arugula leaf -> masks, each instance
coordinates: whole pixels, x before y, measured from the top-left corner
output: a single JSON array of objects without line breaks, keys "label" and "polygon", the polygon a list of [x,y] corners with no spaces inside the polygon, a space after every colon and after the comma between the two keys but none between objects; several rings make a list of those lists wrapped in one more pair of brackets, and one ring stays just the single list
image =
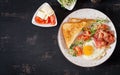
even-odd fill
[{"label": "arugula leaf", "polygon": [[75,50],[71,49],[67,52],[71,55],[74,56],[76,56],[76,54]]},{"label": "arugula leaf", "polygon": [[107,19],[96,19],[96,22],[100,24],[107,23],[110,21]]},{"label": "arugula leaf", "polygon": [[71,43],[70,49],[73,49],[74,47],[79,45],[83,45],[83,41],[81,40],[76,40],[72,45]]},{"label": "arugula leaf", "polygon": [[91,36],[93,36],[97,30],[97,25],[96,24],[92,24],[90,30]]},{"label": "arugula leaf", "polygon": [[91,36],[93,36],[97,30],[95,29],[91,29],[90,32],[91,32]]},{"label": "arugula leaf", "polygon": [[77,45],[73,44],[70,46],[70,49],[73,49],[74,45],[75,46]]}]

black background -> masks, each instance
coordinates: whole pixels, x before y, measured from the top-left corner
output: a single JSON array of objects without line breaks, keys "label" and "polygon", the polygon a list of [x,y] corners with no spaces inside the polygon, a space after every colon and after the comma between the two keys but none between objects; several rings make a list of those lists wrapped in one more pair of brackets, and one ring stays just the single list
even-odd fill
[{"label": "black background", "polygon": [[[57,0],[0,0],[0,75],[119,75],[120,71],[120,52],[119,48],[120,44],[120,16],[120,0],[102,0],[101,3],[95,4],[91,3],[90,0],[78,0],[76,5],[74,9],[71,11],[66,10],[62,8],[61,7]],[[71,12],[82,8],[93,8],[101,11],[107,15],[113,22],[115,26],[117,33],[117,44],[115,50],[110,58],[104,63],[98,66],[89,68],[78,67],[70,62],[64,57],[59,48],[57,40],[57,36],[58,30],[63,19]],[[55,12],[58,20],[58,23],[56,27],[49,28],[45,28],[34,26],[31,22],[32,17],[37,8],[44,2],[48,2],[51,5]]]}]

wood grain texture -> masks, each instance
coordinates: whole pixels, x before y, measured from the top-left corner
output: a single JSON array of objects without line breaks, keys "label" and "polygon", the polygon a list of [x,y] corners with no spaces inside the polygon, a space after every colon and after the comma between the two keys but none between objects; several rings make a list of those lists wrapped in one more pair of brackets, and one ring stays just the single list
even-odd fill
[{"label": "wood grain texture", "polygon": [[[120,44],[120,16],[120,0],[102,0],[100,3],[94,4],[89,0],[78,0],[76,5],[74,9],[71,11],[66,10],[60,6],[60,4],[55,0],[0,0],[0,75],[119,75],[120,71],[120,52],[119,48]],[[101,11],[110,17],[114,24],[117,32],[117,44],[114,52],[110,58],[104,63],[101,65],[96,67],[88,68],[79,67],[69,62],[62,54],[59,48],[57,41],[57,36],[58,30],[63,19],[70,13],[81,8],[93,8]],[[34,13],[39,6],[44,2],[48,2],[52,7],[54,9],[57,16],[58,21],[58,25],[56,27],[50,28],[43,28],[35,26],[31,23],[31,20]]]}]

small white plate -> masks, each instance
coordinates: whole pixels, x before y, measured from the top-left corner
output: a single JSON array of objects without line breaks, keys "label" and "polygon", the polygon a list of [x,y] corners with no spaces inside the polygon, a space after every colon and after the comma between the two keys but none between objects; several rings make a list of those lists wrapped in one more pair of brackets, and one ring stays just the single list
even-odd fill
[{"label": "small white plate", "polygon": [[38,11],[44,6],[49,6],[47,7],[53,8],[46,2],[42,4],[37,10],[34,15],[32,19],[32,24],[37,25],[35,26],[46,27],[53,27],[57,25],[57,18],[55,13],[54,11],[55,19],[56,23],[54,25],[48,24],[40,24],[35,21],[35,16],[36,16]]},{"label": "small white plate", "polygon": [[[99,65],[106,61],[112,54],[115,48],[117,40],[117,37],[115,28],[112,22],[109,18],[110,17],[108,17],[103,13],[97,10],[93,9],[85,8],[87,9],[80,9],[76,11],[73,12],[66,17],[63,21],[59,29],[58,34],[58,43],[61,51],[66,58],[71,62],[76,65],[84,67],[91,67]],[[110,27],[112,31],[113,29],[115,37],[115,42],[110,46],[112,47],[108,49],[105,56],[98,60],[90,61],[92,60],[85,60],[84,58],[80,57],[73,57],[72,55],[68,54],[68,51],[66,46],[65,43],[62,32],[61,28],[63,23],[66,22],[67,22],[67,21],[70,17],[73,18],[71,17],[76,18],[83,18],[94,19],[98,18],[107,19],[110,21],[108,24]]]},{"label": "small white plate", "polygon": [[[74,0],[76,1],[71,5],[70,6],[66,5],[63,5],[63,7],[67,9],[68,10],[72,10],[74,8],[77,1],[78,0]],[[63,4],[59,1],[61,0],[57,0],[61,5]]]}]

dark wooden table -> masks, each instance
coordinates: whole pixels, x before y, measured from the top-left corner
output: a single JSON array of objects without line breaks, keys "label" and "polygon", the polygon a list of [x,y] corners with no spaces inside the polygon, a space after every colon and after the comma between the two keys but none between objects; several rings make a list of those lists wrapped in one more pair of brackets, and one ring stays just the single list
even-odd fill
[{"label": "dark wooden table", "polygon": [[[90,0],[78,0],[76,5],[74,9],[71,11],[66,10],[62,8],[61,7],[57,1],[58,0],[0,0],[0,75],[120,75],[120,24],[120,0],[104,0],[100,3],[96,4],[91,3]],[[104,63],[98,66],[90,68],[87,68],[79,67],[73,64],[66,59],[63,55],[59,48],[57,40],[57,36],[58,30],[63,19],[71,12],[82,8],[93,8],[101,11],[111,18],[114,24],[117,32],[117,44],[114,52],[110,58]],[[31,20],[34,13],[39,6],[44,2],[48,2],[53,8],[54,9],[57,16],[58,21],[58,25],[56,27],[48,28],[43,28],[35,26],[31,23]]]}]

